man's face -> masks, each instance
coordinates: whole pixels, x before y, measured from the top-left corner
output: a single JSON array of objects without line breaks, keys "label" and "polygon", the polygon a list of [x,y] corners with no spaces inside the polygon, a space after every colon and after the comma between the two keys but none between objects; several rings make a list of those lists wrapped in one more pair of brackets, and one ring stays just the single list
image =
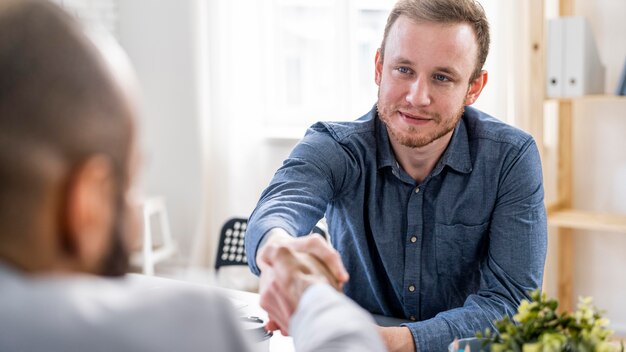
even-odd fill
[{"label": "man's face", "polygon": [[377,107],[380,117],[386,125],[392,140],[410,148],[423,147],[452,132],[462,113],[464,105],[472,104],[475,99],[468,99],[469,80],[475,68],[478,47],[472,28],[467,24],[442,24],[431,22],[416,23],[401,15],[393,25],[388,34],[383,58],[377,55],[376,70],[376,82],[379,87]]}]

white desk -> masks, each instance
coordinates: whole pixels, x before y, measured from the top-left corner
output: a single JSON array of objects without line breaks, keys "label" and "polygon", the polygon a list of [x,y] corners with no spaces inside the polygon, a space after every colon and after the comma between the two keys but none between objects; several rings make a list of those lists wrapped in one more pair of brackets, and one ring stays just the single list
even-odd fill
[{"label": "white desk", "polygon": [[[241,312],[240,316],[255,316],[267,321],[267,314],[259,305],[259,295],[254,293],[216,287],[195,283],[138,274],[127,274],[127,279],[131,282],[152,287],[156,289],[170,289],[175,290],[182,287],[188,287],[191,285],[196,287],[200,286],[208,289],[217,290],[223,292],[226,297],[230,298],[238,312]],[[278,330],[270,339],[270,352],[295,352],[292,338],[283,336]]]}]

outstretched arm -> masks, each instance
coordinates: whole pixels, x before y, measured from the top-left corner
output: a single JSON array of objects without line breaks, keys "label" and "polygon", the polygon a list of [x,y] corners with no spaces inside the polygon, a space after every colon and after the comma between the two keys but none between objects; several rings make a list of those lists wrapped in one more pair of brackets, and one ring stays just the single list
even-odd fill
[{"label": "outstretched arm", "polygon": [[257,275],[261,272],[257,262],[259,249],[266,244],[279,232],[280,240],[285,240],[285,235],[295,237],[308,235],[318,220],[323,217],[329,203],[335,198],[340,196],[343,189],[348,187],[347,183],[356,178],[354,160],[350,152],[329,135],[323,125],[319,124],[311,128],[305,137],[294,149],[291,154],[274,176],[268,187],[264,191],[248,222],[245,240],[246,251],[251,271]]}]

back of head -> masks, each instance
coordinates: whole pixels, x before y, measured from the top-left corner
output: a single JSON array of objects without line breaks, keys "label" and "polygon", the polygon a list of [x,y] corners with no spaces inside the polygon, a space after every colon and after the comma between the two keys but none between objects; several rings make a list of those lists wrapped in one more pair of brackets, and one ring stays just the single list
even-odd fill
[{"label": "back of head", "polygon": [[128,161],[132,135],[132,114],[124,96],[97,51],[74,20],[58,7],[45,1],[29,0],[8,1],[0,2],[0,250],[4,243],[22,239],[12,237],[34,231],[33,217],[45,199],[61,205],[64,201],[62,191],[56,197],[49,197],[50,184],[63,181],[79,163],[94,154],[104,154],[111,160],[120,193],[126,186]]},{"label": "back of head", "polygon": [[468,23],[473,30],[477,40],[478,50],[478,56],[476,59],[476,67],[472,75],[471,80],[475,79],[479,75],[488,54],[490,41],[489,26],[484,10],[477,0],[399,0],[395,5],[390,14],[387,20],[380,52],[383,56],[387,36],[391,27],[400,16],[404,16],[416,22],[431,22],[447,24],[453,24]]}]

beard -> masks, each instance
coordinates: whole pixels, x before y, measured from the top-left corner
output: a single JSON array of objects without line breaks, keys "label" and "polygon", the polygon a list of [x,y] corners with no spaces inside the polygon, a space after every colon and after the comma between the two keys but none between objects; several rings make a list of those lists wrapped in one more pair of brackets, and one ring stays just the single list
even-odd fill
[{"label": "beard", "polygon": [[[380,91],[377,106],[377,110],[379,116],[386,126],[391,138],[404,146],[411,148],[420,148],[428,145],[451,132],[455,127],[464,112],[464,107],[461,103],[458,110],[450,116],[442,118],[441,114],[423,111],[418,111],[419,115],[429,117],[435,125],[432,131],[426,131],[416,126],[409,126],[403,129],[397,128],[393,124],[392,119],[394,114],[398,114],[401,106],[395,105],[389,105],[381,104],[380,99]],[[408,108],[405,110],[409,111],[412,109]]]},{"label": "beard", "polygon": [[107,253],[103,258],[100,271],[100,275],[112,277],[121,276],[127,273],[130,266],[129,262],[130,256],[130,252],[124,239],[128,237],[124,230],[128,228],[126,225],[127,216],[127,212],[124,211],[125,206],[121,204],[118,204],[113,225],[110,236],[111,240],[111,244]]}]

